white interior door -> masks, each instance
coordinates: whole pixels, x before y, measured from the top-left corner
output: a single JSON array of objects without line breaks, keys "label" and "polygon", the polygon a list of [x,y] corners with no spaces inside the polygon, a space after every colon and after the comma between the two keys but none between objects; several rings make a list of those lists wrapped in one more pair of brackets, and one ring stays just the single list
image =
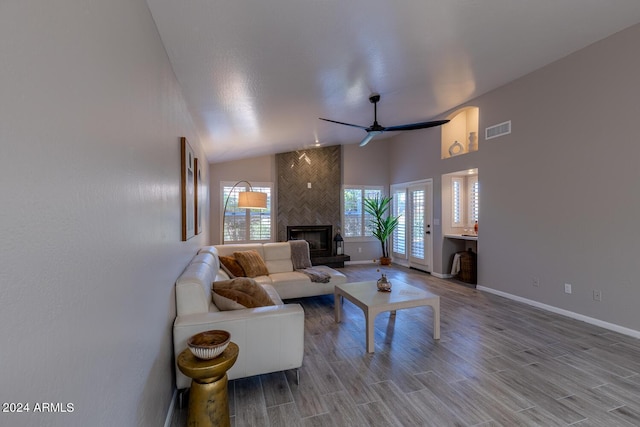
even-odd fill
[{"label": "white interior door", "polygon": [[432,270],[432,185],[431,181],[421,183],[412,185],[408,187],[408,206],[409,218],[407,230],[408,240],[409,266],[418,269],[429,272],[433,271]]}]

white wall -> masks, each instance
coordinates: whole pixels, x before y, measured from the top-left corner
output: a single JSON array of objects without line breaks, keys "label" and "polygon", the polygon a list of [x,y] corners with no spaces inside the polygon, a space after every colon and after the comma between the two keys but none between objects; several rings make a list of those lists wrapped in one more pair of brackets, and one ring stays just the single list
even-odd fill
[{"label": "white wall", "polygon": [[[145,1],[137,0],[29,2],[10,0],[0,3],[0,188],[0,326],[2,346],[0,353],[0,402],[28,402],[33,406],[30,414],[0,414],[0,424],[15,426],[157,426],[163,424],[172,393],[173,372],[171,326],[175,313],[173,283],[196,250],[207,241],[208,230],[187,242],[180,242],[180,175],[179,136],[186,136],[203,159],[190,116]],[[37,402],[73,403],[74,413],[61,414],[33,413],[33,407]]]},{"label": "white wall", "polygon": [[[440,161],[439,135],[427,131],[409,132],[395,138],[391,159],[391,183],[427,178],[434,178],[434,212],[440,212],[439,195],[442,174],[477,167],[480,185],[480,227],[478,245],[478,284],[484,286],[638,331],[640,320],[635,305],[640,299],[640,264],[637,260],[636,225],[640,216],[639,168],[640,146],[637,141],[640,58],[635,53],[640,35],[639,24],[467,103],[480,107],[480,150],[470,154]],[[487,142],[483,137],[485,127],[506,121],[512,120],[513,133]],[[448,261],[441,256],[441,248],[437,242],[433,260],[438,272],[446,271]],[[594,289],[602,291],[602,302],[593,301]],[[443,243],[440,229],[434,229],[434,241]],[[564,294],[564,283],[573,284],[573,294]],[[533,276],[540,279],[540,287],[532,286]]]}]

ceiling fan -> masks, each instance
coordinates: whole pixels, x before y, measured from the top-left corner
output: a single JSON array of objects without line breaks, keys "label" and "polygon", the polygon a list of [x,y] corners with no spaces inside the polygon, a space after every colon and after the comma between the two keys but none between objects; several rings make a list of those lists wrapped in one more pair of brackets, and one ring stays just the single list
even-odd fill
[{"label": "ceiling fan", "polygon": [[386,127],[380,125],[377,121],[377,104],[380,100],[380,94],[374,93],[369,96],[369,101],[374,104],[374,123],[368,127],[321,118],[319,119],[326,121],[358,128],[365,130],[367,132],[367,136],[359,143],[360,147],[364,146],[374,137],[384,132],[395,131],[414,130],[440,126],[449,122],[449,120],[442,120],[422,122]]}]

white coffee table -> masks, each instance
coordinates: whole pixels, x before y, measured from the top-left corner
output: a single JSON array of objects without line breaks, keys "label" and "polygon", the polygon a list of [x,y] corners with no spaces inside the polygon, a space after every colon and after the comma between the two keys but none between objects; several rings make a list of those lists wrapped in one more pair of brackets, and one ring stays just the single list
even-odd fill
[{"label": "white coffee table", "polygon": [[366,282],[358,282],[336,285],[334,292],[335,319],[336,323],[341,323],[342,302],[341,297],[345,298],[363,310],[366,323],[366,345],[368,353],[374,353],[374,324],[376,316],[382,312],[389,311],[393,314],[399,309],[412,308],[422,306],[431,306],[433,313],[433,339],[440,339],[440,300],[439,296],[409,285],[399,282],[392,282],[392,292],[379,292],[375,280]]}]

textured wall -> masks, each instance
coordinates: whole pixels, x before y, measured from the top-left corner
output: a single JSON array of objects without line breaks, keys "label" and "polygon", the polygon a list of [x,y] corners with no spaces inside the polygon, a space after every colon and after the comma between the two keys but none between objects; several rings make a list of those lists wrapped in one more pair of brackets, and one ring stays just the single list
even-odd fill
[{"label": "textured wall", "polygon": [[[1,1],[0,10],[0,118],[0,192],[2,203],[0,214],[0,402],[30,402],[32,413],[0,414],[1,426],[162,426],[173,391],[171,326],[175,316],[174,281],[200,246],[207,243],[208,230],[184,243],[180,239],[180,136],[186,136],[199,157],[204,159],[195,129],[145,0],[82,1],[66,0],[58,2]],[[74,403],[74,413],[37,413],[32,410],[36,402]]]},{"label": "textured wall", "polygon": [[[438,133],[426,131],[406,132],[394,138],[390,161],[392,183],[434,178],[434,218],[440,218],[441,174],[478,167],[480,186],[480,227],[478,245],[478,284],[507,293],[640,331],[640,321],[636,306],[640,298],[637,227],[640,216],[639,168],[640,146],[637,142],[640,56],[632,55],[640,38],[640,25],[636,25],[469,102],[480,108],[480,135],[485,127],[512,119],[512,134],[480,143],[479,151],[441,161]],[[436,272],[446,272],[448,260],[442,258],[442,226],[434,228],[434,264]],[[593,290],[601,290],[602,302],[593,301]],[[573,284],[573,294],[564,294],[564,283]],[[539,279],[539,286],[532,286],[534,276]]]},{"label": "textured wall", "polygon": [[286,241],[286,225],[333,225],[334,229],[340,225],[341,159],[341,146],[332,146],[331,147],[311,149],[279,154],[276,157],[278,177],[277,185],[278,217],[277,237],[279,241]]}]

